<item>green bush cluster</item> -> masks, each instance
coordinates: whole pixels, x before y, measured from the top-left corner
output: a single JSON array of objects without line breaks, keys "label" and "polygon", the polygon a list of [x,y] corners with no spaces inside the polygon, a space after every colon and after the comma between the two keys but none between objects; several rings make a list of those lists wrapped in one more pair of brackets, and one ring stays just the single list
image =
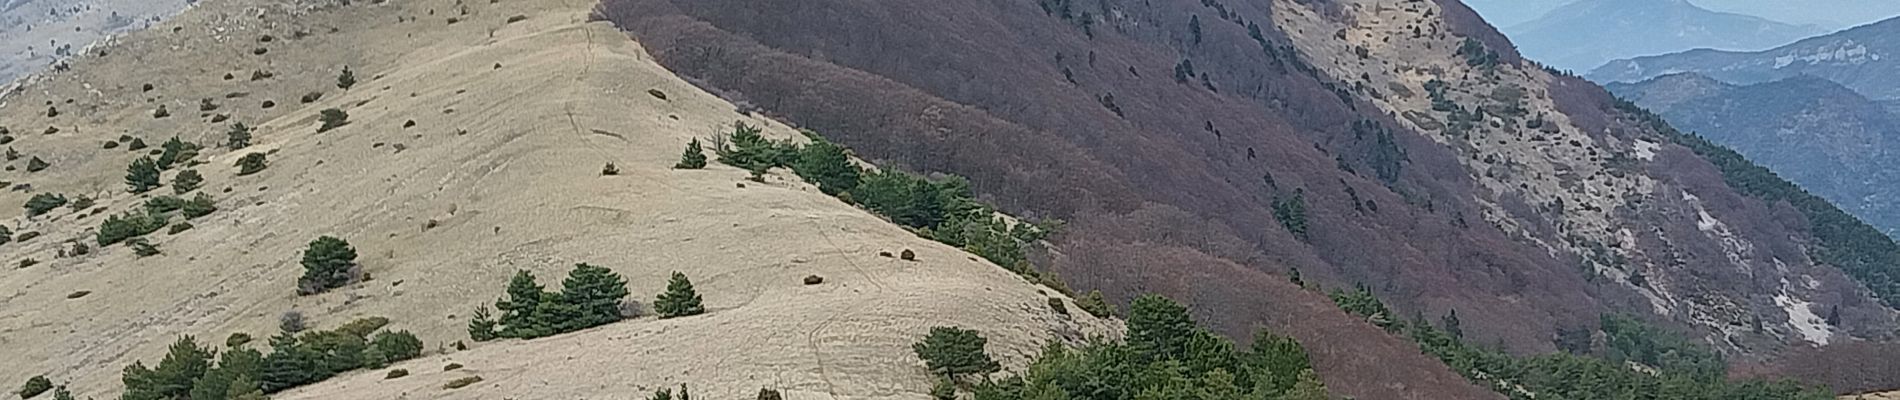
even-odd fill
[{"label": "green bush cluster", "polygon": [[194,169],[184,169],[174,176],[172,184],[175,194],[183,194],[188,193],[201,187],[204,180],[202,175]]},{"label": "green bush cluster", "polygon": [[469,325],[469,334],[474,340],[483,341],[498,338],[536,338],[575,331],[621,320],[620,301],[628,295],[624,279],[607,268],[584,264],[577,264],[564,281],[560,292],[547,292],[536,280],[532,274],[524,270],[517,272],[508,285],[505,297],[495,302],[495,308],[501,312],[498,320],[490,320],[487,309],[479,309]]},{"label": "green bush cluster", "polygon": [[952,327],[933,327],[923,341],[913,345],[913,350],[932,372],[943,376],[949,380],[956,381],[961,376],[973,375],[980,376],[1000,370],[1000,365],[985,353],[986,340],[977,331]]},{"label": "green bush cluster", "polygon": [[102,247],[108,246],[155,232],[164,227],[168,221],[168,216],[163,213],[149,210],[130,210],[120,214],[109,216],[103,221],[95,234],[96,241]]},{"label": "green bush cluster", "polygon": [[263,170],[268,167],[267,157],[265,153],[248,153],[240,158],[234,165],[240,169],[236,174],[241,176],[254,174]]},{"label": "green bush cluster", "polygon": [[703,169],[707,164],[707,158],[699,141],[696,138],[691,140],[683,152],[681,160],[673,167],[677,169]]},{"label": "green bush cluster", "polygon": [[1309,228],[1304,197],[1302,193],[1297,193],[1288,197],[1277,197],[1271,204],[1272,212],[1275,217],[1289,233],[1303,241],[1309,239]]},{"label": "green bush cluster", "polygon": [[35,216],[44,214],[52,210],[65,205],[68,203],[68,199],[63,195],[51,193],[39,193],[30,198],[24,205],[28,216]]},{"label": "green bush cluster", "polygon": [[322,133],[349,124],[348,115],[345,111],[334,108],[320,110],[319,115],[320,125],[317,132]]},{"label": "green bush cluster", "polygon": [[[1548,399],[1642,399],[1705,400],[1728,399],[1759,400],[1822,400],[1831,398],[1825,392],[1812,390],[1790,382],[1747,381],[1735,382],[1724,379],[1725,364],[1712,352],[1631,319],[1613,316],[1604,318],[1604,332],[1610,338],[1606,355],[1599,356],[1559,353],[1520,358],[1500,351],[1467,344],[1457,334],[1426,323],[1422,315],[1409,322],[1392,319],[1386,306],[1362,286],[1352,292],[1336,291],[1333,296],[1337,305],[1350,314],[1366,318],[1389,332],[1409,338],[1419,344],[1423,351],[1438,358],[1471,381],[1493,389],[1513,400]],[[1654,373],[1630,368],[1628,362],[1640,363],[1654,369]]]},{"label": "green bush cluster", "polygon": [[157,168],[163,170],[168,170],[175,166],[181,165],[196,157],[201,149],[198,145],[182,141],[179,137],[174,136],[161,145],[161,154],[155,161]]},{"label": "green bush cluster", "polygon": [[43,375],[30,377],[16,393],[23,399],[30,398],[38,395],[52,389],[53,385],[51,381]]},{"label": "green bush cluster", "polygon": [[232,149],[240,149],[250,146],[253,137],[251,128],[242,123],[233,123],[227,132],[226,147]]},{"label": "green bush cluster", "polygon": [[1261,331],[1250,348],[1242,349],[1223,337],[1196,326],[1184,307],[1170,300],[1152,295],[1135,299],[1128,325],[1126,343],[1099,341],[1074,349],[1051,343],[1021,375],[975,384],[972,389],[975,400],[1054,399],[1086,398],[1093,399],[1222,399],[1323,400],[1330,398],[1315,375],[1304,349],[1293,339]]},{"label": "green bush cluster", "polygon": [[183,336],[171,345],[167,354],[154,368],[148,368],[140,361],[123,369],[122,380],[124,387],[121,400],[168,400],[172,399],[261,400],[265,398],[260,385],[265,358],[259,351],[232,346],[219,358],[216,350],[198,345],[191,336]]},{"label": "green bush cluster", "polygon": [[296,333],[285,331],[267,340],[273,351],[262,358],[260,374],[257,379],[263,392],[275,392],[301,385],[317,382],[347,371],[366,368],[380,368],[396,362],[420,356],[424,347],[417,337],[406,331],[383,331],[389,320],[379,317],[358,319],[334,330]]},{"label": "green bush cluster", "polygon": [[149,157],[141,157],[132,162],[127,168],[127,174],[124,180],[129,189],[133,193],[144,193],[161,185],[160,176],[160,169],[157,162]]},{"label": "green bush cluster", "polygon": [[916,231],[922,236],[958,247],[1025,276],[1036,278],[1037,274],[1026,257],[1029,246],[1043,238],[1053,229],[1052,224],[1032,224],[1008,221],[998,217],[995,210],[975,200],[967,180],[954,176],[933,180],[914,174],[892,170],[866,171],[851,160],[848,150],[814,133],[806,132],[811,144],[801,146],[789,141],[775,142],[763,137],[758,128],[736,122],[732,133],[714,143],[721,162],[751,171],[757,176],[774,167],[789,167],[803,179],[816,185],[824,192],[860,206]]}]

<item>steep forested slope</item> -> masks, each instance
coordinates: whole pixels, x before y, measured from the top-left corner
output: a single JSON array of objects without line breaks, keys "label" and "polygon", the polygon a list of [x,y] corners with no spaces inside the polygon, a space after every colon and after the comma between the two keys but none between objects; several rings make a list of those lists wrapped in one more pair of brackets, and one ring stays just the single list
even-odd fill
[{"label": "steep forested slope", "polygon": [[[1657,125],[1581,78],[1557,75],[1522,61],[1505,39],[1456,2],[1374,1],[1235,3],[1215,1],[811,2],[619,0],[607,2],[603,14],[648,44],[662,63],[729,98],[825,133],[870,158],[913,170],[968,175],[976,191],[1014,213],[1067,221],[1046,259],[1067,283],[1122,299],[1155,290],[1185,300],[1214,325],[1239,338],[1256,323],[1290,332],[1315,350],[1315,363],[1331,383],[1360,398],[1440,398],[1472,395],[1390,336],[1345,325],[1312,294],[1281,283],[1293,278],[1325,288],[1362,285],[1393,302],[1400,315],[1444,316],[1455,309],[1470,340],[1522,352],[1555,351],[1555,337],[1597,330],[1604,312],[1634,312],[1681,328],[1738,360],[1766,360],[1788,348],[1891,336],[1895,313],[1876,298],[1897,294],[1879,278],[1888,246],[1816,227],[1849,226],[1808,221],[1832,209],[1752,189],[1736,160]],[[1363,383],[1403,382],[1409,390]]]}]

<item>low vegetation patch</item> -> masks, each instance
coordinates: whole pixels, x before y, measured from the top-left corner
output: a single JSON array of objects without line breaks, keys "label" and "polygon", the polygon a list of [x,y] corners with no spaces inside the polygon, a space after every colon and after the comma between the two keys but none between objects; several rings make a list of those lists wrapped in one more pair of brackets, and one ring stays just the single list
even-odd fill
[{"label": "low vegetation patch", "polygon": [[354,283],[361,275],[360,267],[356,263],[357,253],[346,241],[330,236],[323,236],[311,242],[303,253],[301,263],[305,270],[298,282],[298,294],[303,295],[315,294]]},{"label": "low vegetation patch", "polygon": [[575,331],[618,321],[623,318],[620,309],[621,302],[628,294],[624,279],[607,268],[578,263],[564,281],[562,290],[558,292],[545,291],[532,274],[524,270],[517,272],[508,285],[505,297],[496,301],[494,305],[501,313],[498,319],[491,319],[487,308],[478,309],[469,324],[469,332],[472,340],[483,341],[499,338],[536,338]]},{"label": "low vegetation patch", "polygon": [[[1430,325],[1421,315],[1408,322],[1393,317],[1391,311],[1364,286],[1351,291],[1336,290],[1330,295],[1342,310],[1362,318],[1394,334],[1415,341],[1426,354],[1433,355],[1473,382],[1493,389],[1513,400],[1545,398],[1660,398],[1690,400],[1742,399],[1755,400],[1823,400],[1831,398],[1827,393],[1788,382],[1730,381],[1724,376],[1727,366],[1715,352],[1630,318],[1605,315],[1601,330],[1608,339],[1602,353],[1592,353],[1588,331],[1569,335],[1582,337],[1580,346],[1561,346],[1573,351],[1529,357],[1519,357],[1464,342],[1454,313],[1441,320],[1442,327]],[[1631,368],[1632,363],[1645,368]]]},{"label": "low vegetation patch", "polygon": [[1235,399],[1324,400],[1331,398],[1315,373],[1303,348],[1293,339],[1263,331],[1256,335],[1252,348],[1240,349],[1234,343],[1195,324],[1182,305],[1155,295],[1135,299],[1125,342],[1099,340],[1077,349],[1051,343],[1022,373],[1001,379],[967,379],[992,375],[996,368],[983,349],[985,342],[978,332],[954,328],[933,328],[931,334],[914,347],[929,368],[945,378],[932,392],[937,399],[956,398],[957,382],[977,380],[967,385],[976,400],[1097,398],[1102,399]]}]

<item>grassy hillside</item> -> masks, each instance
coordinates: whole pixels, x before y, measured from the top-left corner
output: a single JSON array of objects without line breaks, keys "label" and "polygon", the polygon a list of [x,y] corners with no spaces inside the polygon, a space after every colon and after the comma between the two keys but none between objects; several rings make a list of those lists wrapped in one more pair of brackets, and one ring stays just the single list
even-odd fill
[{"label": "grassy hillside", "polygon": [[[0,271],[0,292],[6,293],[0,354],[15,361],[0,367],[0,381],[17,382],[42,374],[81,397],[114,398],[123,366],[139,361],[153,366],[180,334],[211,344],[234,332],[269,338],[286,312],[300,312],[311,327],[329,329],[359,317],[379,316],[423,339],[427,357],[395,365],[416,375],[382,384],[383,371],[347,373],[336,382],[280,393],[287,398],[388,398],[399,391],[436,397],[599,397],[692,383],[700,396],[731,398],[772,386],[794,397],[820,393],[840,397],[922,396],[934,380],[909,348],[933,326],[960,326],[984,332],[990,352],[1006,365],[1021,365],[1050,341],[1073,343],[1118,331],[1059,294],[971,254],[926,239],[822,192],[781,169],[752,182],[744,170],[716,164],[702,170],[672,169],[690,139],[707,140],[742,120],[773,138],[803,139],[783,123],[738,113],[735,106],[694,88],[653,63],[639,45],[603,22],[588,22],[593,2],[574,0],[356,2],[209,0],[169,23],[134,35],[7,97],[0,118],[21,157],[0,178],[19,188],[0,194],[6,225],[21,240],[0,245],[0,259],[37,264]],[[633,301],[650,304],[676,270],[693,278],[708,313],[664,321],[647,317],[547,339],[471,343],[465,328],[472,311],[497,299],[516,270],[530,270],[552,288],[576,262],[603,266],[626,278]],[[218,207],[175,234],[168,228],[143,236],[160,254],[140,257],[128,244],[100,246],[95,235],[106,217],[144,208],[147,199],[174,193],[173,179],[187,168],[202,174],[204,192]],[[298,295],[301,253],[310,241],[328,234],[353,245],[364,281],[313,295]],[[143,195],[127,192],[127,166],[173,136],[203,146],[196,157],[161,173],[164,185]],[[30,217],[18,205],[43,192],[93,200],[91,207],[63,207]],[[446,391],[446,361],[485,377],[480,390]],[[233,122],[253,127],[249,147],[221,149]],[[322,109],[347,112],[347,123],[319,132]],[[267,168],[240,175],[239,159],[267,153]],[[336,84],[346,66],[357,81],[346,90]],[[49,165],[36,173],[24,168],[35,156]],[[122,134],[152,146],[136,152]]]}]

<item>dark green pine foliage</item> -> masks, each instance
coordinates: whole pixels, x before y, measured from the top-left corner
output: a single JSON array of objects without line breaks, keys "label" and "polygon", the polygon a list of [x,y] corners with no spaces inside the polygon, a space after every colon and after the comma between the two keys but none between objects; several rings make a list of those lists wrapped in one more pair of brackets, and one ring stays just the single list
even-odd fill
[{"label": "dark green pine foliage", "polygon": [[[1251,348],[1240,349],[1227,340],[1193,324],[1184,307],[1160,297],[1144,296],[1130,314],[1128,344],[1098,341],[1076,349],[1057,344],[1049,345],[1021,375],[973,384],[974,400],[1028,399],[1218,399],[1319,400],[1328,398],[1300,344],[1288,338],[1261,331]],[[1144,337],[1154,333],[1177,332],[1179,339],[1166,341],[1147,338],[1137,347],[1135,332],[1145,332]]]},{"label": "dark green pine foliage", "polygon": [[887,170],[865,173],[859,184],[850,192],[852,200],[875,212],[890,218],[894,222],[911,228],[935,228],[955,214],[961,214],[976,209],[967,181],[956,177],[933,181],[901,172]]},{"label": "dark green pine foliage", "polygon": [[109,246],[133,238],[156,232],[167,224],[168,219],[164,214],[147,210],[145,211],[129,210],[125,213],[109,216],[103,221],[95,234],[96,242],[102,247]]},{"label": "dark green pine foliage", "polygon": [[[1604,319],[1603,332],[1607,340],[1605,353],[1585,355],[1564,352],[1521,358],[1502,352],[1464,343],[1445,330],[1420,321],[1409,323],[1391,320],[1389,309],[1362,287],[1352,291],[1334,291],[1334,300],[1343,310],[1371,321],[1390,332],[1411,338],[1426,353],[1437,357],[1449,367],[1481,386],[1488,387],[1513,400],[1531,400],[1535,398],[1579,399],[1764,400],[1825,400],[1831,398],[1825,392],[1809,389],[1790,382],[1729,381],[1723,375],[1727,365],[1714,353],[1666,332],[1623,317],[1609,316]],[[1642,364],[1654,371],[1644,371],[1629,367],[1630,363]],[[1578,352],[1591,352],[1586,344]]]},{"label": "dark green pine foliage", "polygon": [[562,299],[575,305],[578,309],[580,318],[565,322],[574,330],[616,322],[622,319],[619,310],[620,301],[629,294],[623,278],[606,268],[581,263],[577,265],[563,282]]},{"label": "dark green pine foliage", "polygon": [[545,326],[536,314],[544,297],[548,296],[541,285],[536,282],[534,276],[526,270],[520,270],[510,281],[506,289],[506,297],[496,301],[495,306],[500,312],[499,323],[501,327],[499,333],[501,337],[520,338],[533,338],[554,334],[553,326]]},{"label": "dark green pine foliage", "polygon": [[217,210],[215,202],[210,196],[204,193],[199,193],[191,199],[182,203],[179,209],[184,217],[188,219],[193,219],[207,215]]},{"label": "dark green pine foliage", "polygon": [[342,70],[337,79],[336,86],[341,89],[347,90],[354,86],[357,81],[352,70],[346,65]]},{"label": "dark green pine foliage", "polygon": [[369,342],[369,346],[364,352],[362,358],[364,368],[382,368],[394,362],[420,356],[423,349],[423,343],[414,335],[407,331],[383,331],[375,334]]},{"label": "dark green pine foliage", "polygon": [[479,342],[492,340],[501,336],[497,330],[499,325],[493,318],[490,309],[483,305],[477,309],[468,325],[468,331],[472,340]]},{"label": "dark green pine foliage", "polygon": [[528,271],[520,271],[511,279],[504,298],[496,301],[495,306],[501,313],[499,320],[491,320],[487,309],[479,309],[468,325],[472,340],[483,341],[498,338],[534,338],[575,331],[622,320],[618,306],[628,293],[624,279],[607,268],[578,263],[564,281],[562,292],[546,292]]},{"label": "dark green pine foliage", "polygon": [[320,125],[317,132],[322,133],[348,124],[348,113],[342,110],[334,108],[320,110],[319,115]]},{"label": "dark green pine foliage", "polygon": [[42,375],[29,378],[16,393],[23,399],[34,397],[53,388],[52,381]]},{"label": "dark green pine foliage", "polygon": [[[333,330],[296,333],[284,331],[268,340],[272,349],[270,354],[246,362],[254,365],[256,379],[250,379],[258,389],[256,398],[261,399],[263,393],[275,392],[301,385],[317,382],[347,371],[365,368],[377,368],[421,355],[423,348],[421,341],[406,331],[383,331],[389,320],[379,317],[371,317],[357,320]],[[234,387],[232,397],[250,391],[249,387]],[[234,359],[227,355],[226,362]]]},{"label": "dark green pine foliage", "polygon": [[252,137],[252,129],[242,123],[233,123],[227,132],[227,136],[226,147],[232,149],[239,149],[247,147],[251,145]]},{"label": "dark green pine foliage", "polygon": [[763,174],[767,170],[773,167],[790,165],[796,155],[791,145],[773,142],[762,135],[762,130],[741,122],[735,122],[733,131],[725,138],[725,142],[714,150],[720,157],[720,162],[753,172],[755,176]]},{"label": "dark green pine foliage", "polygon": [[668,284],[666,292],[658,296],[654,304],[655,309],[662,318],[670,318],[697,315],[705,312],[700,297],[694,289],[692,284],[684,274],[679,272],[674,272]]},{"label": "dark green pine foliage", "polygon": [[985,353],[986,340],[977,331],[952,327],[933,327],[923,341],[913,345],[913,349],[919,358],[925,361],[931,371],[953,381],[957,380],[962,376],[986,374],[1000,370],[1000,365]]},{"label": "dark green pine foliage", "polygon": [[811,134],[812,143],[804,146],[797,151],[797,160],[792,166],[795,172],[806,180],[818,186],[823,193],[834,196],[848,192],[859,184],[861,169],[851,161],[849,156],[843,148]]},{"label": "dark green pine foliage", "polygon": [[172,186],[176,194],[183,194],[188,193],[201,187],[203,183],[203,178],[201,174],[194,169],[186,169],[179,172],[173,179]]},{"label": "dark green pine foliage", "polygon": [[167,170],[175,166],[187,162],[198,154],[199,146],[182,141],[179,137],[174,136],[161,145],[161,153],[159,157],[155,162],[158,169]]},{"label": "dark green pine foliage", "polygon": [[216,354],[213,350],[198,346],[191,336],[183,336],[171,345],[167,354],[159,363],[156,368],[148,369],[141,363],[137,362],[125,369],[122,378],[124,390],[121,400],[187,399],[192,389],[193,383],[211,371]]},{"label": "dark green pine foliage", "polygon": [[1287,231],[1302,241],[1309,239],[1309,227],[1303,193],[1295,193],[1292,197],[1276,198],[1272,203],[1272,213]]},{"label": "dark green pine foliage", "polygon": [[128,166],[125,181],[132,193],[143,193],[160,186],[160,169],[156,161],[148,157],[140,157]]},{"label": "dark green pine foliage", "polygon": [[707,158],[699,141],[695,138],[690,141],[683,153],[680,161],[673,167],[677,169],[703,169],[707,164]]},{"label": "dark green pine foliage", "polygon": [[1196,329],[1186,311],[1180,304],[1156,295],[1145,295],[1134,300],[1131,304],[1131,310],[1128,325],[1128,345],[1140,355],[1149,359],[1178,359],[1186,354],[1189,340]]},{"label": "dark green pine foliage", "polygon": [[264,170],[268,165],[267,157],[265,153],[248,153],[240,158],[234,165],[240,169],[236,174],[241,176],[253,174]]},{"label": "dark green pine foliage", "polygon": [[24,206],[29,217],[40,215],[67,204],[68,200],[65,196],[57,194],[44,192],[36,194],[27,201]]},{"label": "dark green pine foliage", "polygon": [[356,251],[344,240],[329,236],[323,236],[311,242],[303,253],[301,264],[306,269],[299,281],[298,289],[300,294],[314,294],[349,284],[354,278]]}]

